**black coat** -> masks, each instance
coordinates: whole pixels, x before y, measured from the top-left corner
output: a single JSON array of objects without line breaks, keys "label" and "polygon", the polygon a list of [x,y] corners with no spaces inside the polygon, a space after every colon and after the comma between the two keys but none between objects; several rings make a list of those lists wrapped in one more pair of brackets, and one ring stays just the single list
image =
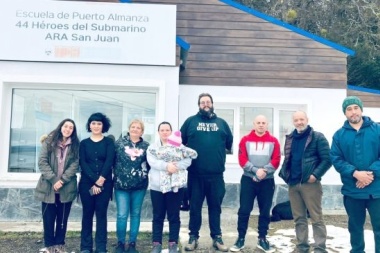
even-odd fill
[{"label": "black coat", "polygon": [[[308,181],[310,175],[313,175],[320,181],[322,177],[332,165],[330,158],[330,149],[328,141],[322,133],[315,131],[312,128],[306,141],[305,148],[302,160],[302,178],[300,183],[304,183]],[[288,185],[290,177],[290,171],[291,149],[293,138],[294,138],[293,133],[286,136],[285,146],[284,150],[285,158],[280,171],[279,175]]]}]

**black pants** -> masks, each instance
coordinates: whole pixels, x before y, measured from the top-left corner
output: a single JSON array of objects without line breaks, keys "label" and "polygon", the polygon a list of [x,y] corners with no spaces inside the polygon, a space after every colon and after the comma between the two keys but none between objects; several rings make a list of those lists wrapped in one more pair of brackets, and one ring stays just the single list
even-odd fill
[{"label": "black pants", "polygon": [[189,235],[192,236],[199,237],[199,231],[201,227],[202,219],[202,206],[205,198],[206,198],[208,207],[208,213],[210,232],[210,236],[213,238],[218,235],[222,234],[220,223],[221,207],[225,193],[225,185],[223,175],[214,175],[207,177],[198,177],[190,176],[188,184],[189,184],[188,190],[190,190],[190,213],[189,228],[190,232]]},{"label": "black pants", "polygon": [[380,198],[374,199],[355,199],[344,195],[344,204],[348,217],[348,229],[350,233],[350,240],[352,249],[351,249],[350,253],[364,253],[365,246],[364,229],[364,225],[366,217],[366,210],[368,210],[374,234],[375,246],[375,252],[380,253]]},{"label": "black pants", "polygon": [[258,182],[254,182],[251,178],[246,176],[242,176],[241,180],[240,199],[240,207],[238,213],[238,230],[239,238],[245,238],[248,226],[249,218],[254,205],[254,201],[256,196],[259,208],[258,230],[259,238],[264,238],[267,234],[269,228],[270,218],[270,213],[275,187],[274,179],[268,179]]},{"label": "black pants", "polygon": [[150,193],[152,204],[153,210],[152,237],[152,241],[162,243],[162,238],[164,221],[166,213],[169,224],[169,242],[174,242],[178,243],[180,227],[180,207],[181,201],[183,197],[183,193],[184,189],[180,188],[177,193],[172,192],[168,192],[164,194],[162,192],[151,190]]},{"label": "black pants", "polygon": [[66,235],[68,218],[70,213],[72,202],[65,203],[61,203],[59,194],[55,194],[55,204],[50,204],[43,202],[42,203],[43,226],[44,230],[44,239],[45,247],[48,247],[56,245],[65,245],[65,237]]},{"label": "black pants", "polygon": [[189,195],[188,190],[187,188],[183,188],[183,197],[181,203],[182,206],[185,207],[189,207],[190,203],[189,202]]},{"label": "black pants", "polygon": [[112,183],[104,183],[104,190],[100,194],[91,196],[88,190],[94,185],[80,182],[79,187],[79,191],[82,204],[82,220],[81,241],[80,250],[88,250],[92,252],[93,244],[92,231],[93,233],[93,218],[95,213],[96,219],[96,229],[95,238],[96,250],[99,252],[106,252],[107,244],[107,211],[109,203],[112,193]]}]

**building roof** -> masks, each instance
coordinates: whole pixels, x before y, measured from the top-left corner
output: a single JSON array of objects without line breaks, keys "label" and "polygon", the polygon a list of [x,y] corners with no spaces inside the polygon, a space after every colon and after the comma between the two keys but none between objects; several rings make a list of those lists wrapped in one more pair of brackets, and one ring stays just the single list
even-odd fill
[{"label": "building roof", "polygon": [[347,88],[347,96],[357,96],[362,100],[365,107],[380,108],[380,90],[373,89],[362,87],[352,85],[348,85]]},{"label": "building roof", "polygon": [[319,42],[340,51],[352,56],[355,55],[355,51],[352,50],[341,45],[328,40],[324,38],[318,36],[314,34],[308,32],[304,30],[291,25],[280,20],[265,14],[253,9],[238,3],[232,0],[218,0],[236,8],[243,11],[255,16],[272,23],[288,29],[309,38]]}]

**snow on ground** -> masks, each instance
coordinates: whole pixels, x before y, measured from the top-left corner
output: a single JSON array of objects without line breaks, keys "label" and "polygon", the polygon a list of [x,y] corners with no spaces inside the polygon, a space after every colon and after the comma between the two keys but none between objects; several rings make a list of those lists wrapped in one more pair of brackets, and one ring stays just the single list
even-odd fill
[{"label": "snow on ground", "polygon": [[[327,225],[327,240],[326,244],[328,252],[335,253],[346,253],[350,251],[350,238],[348,230],[346,228],[336,227],[331,225]],[[274,236],[268,237],[268,241],[276,248],[278,253],[289,253],[294,251],[295,245],[290,241],[295,237],[295,233],[294,228],[289,229],[283,229],[277,230]],[[366,252],[375,252],[373,231],[369,230],[365,230],[365,241],[366,245],[365,248]],[[313,237],[312,228],[309,224],[309,240],[311,245],[314,242]]]}]

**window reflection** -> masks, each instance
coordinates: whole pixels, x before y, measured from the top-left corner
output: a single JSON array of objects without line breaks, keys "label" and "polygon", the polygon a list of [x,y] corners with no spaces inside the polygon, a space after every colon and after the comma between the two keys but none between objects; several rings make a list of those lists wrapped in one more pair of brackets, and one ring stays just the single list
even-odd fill
[{"label": "window reflection", "polygon": [[[216,113],[218,116],[226,121],[230,128],[232,133],[234,132],[234,110],[232,109],[218,109]],[[228,155],[233,154],[233,147],[229,153],[228,151]]]},{"label": "window reflection", "polygon": [[[284,147],[285,143],[286,135],[290,134],[294,129],[293,123],[292,121],[293,113],[296,111],[281,111],[283,110],[279,111],[280,125],[279,138],[280,146],[283,147]],[[282,148],[281,151],[282,155],[284,155],[284,148]]]},{"label": "window reflection", "polygon": [[55,128],[62,119],[67,118],[71,118],[76,122],[78,133],[78,138],[83,139],[89,136],[85,128],[86,122],[90,114],[98,111],[106,114],[112,120],[112,126],[108,134],[113,136],[117,139],[122,135],[126,134],[130,120],[137,118],[142,119],[146,125],[146,129],[143,138],[150,142],[154,141],[154,135],[156,94],[147,92],[136,92],[120,91],[114,92],[87,90],[86,91],[60,90],[13,89],[12,94],[12,105],[9,161],[8,172],[38,172],[38,160],[39,150],[41,146],[40,139],[42,135],[47,134]]}]

